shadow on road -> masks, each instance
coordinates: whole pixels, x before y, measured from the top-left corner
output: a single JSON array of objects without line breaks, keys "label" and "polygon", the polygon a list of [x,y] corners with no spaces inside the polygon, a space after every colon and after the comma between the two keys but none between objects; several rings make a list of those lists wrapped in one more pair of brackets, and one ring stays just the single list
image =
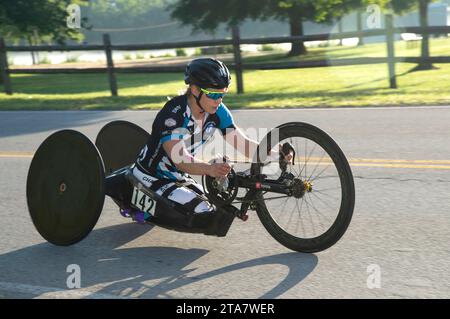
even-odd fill
[{"label": "shadow on road", "polygon": [[[81,288],[99,286],[89,289],[102,294],[144,298],[171,298],[173,289],[184,289],[193,283],[202,293],[203,287],[220,293],[220,283],[215,281],[218,277],[234,271],[248,272],[253,267],[278,264],[288,267],[288,274],[271,273],[270,277],[276,281],[268,280],[267,284],[259,282],[254,286],[263,291],[258,298],[276,298],[296,285],[309,275],[317,264],[317,256],[310,254],[286,253],[263,257],[245,261],[208,271],[198,275],[190,275],[194,270],[199,270],[199,266],[188,266],[210,252],[204,249],[186,249],[171,247],[127,247],[128,243],[151,231],[152,227],[128,223],[94,230],[85,240],[73,246],[59,247],[44,243],[28,247],[0,255],[0,281],[43,287],[49,287],[56,292],[68,290],[66,283],[70,273],[66,272],[68,265],[79,264],[81,271]],[[234,278],[227,274],[227,289],[233,289],[235,284],[242,286],[242,275],[233,284],[233,279],[229,282],[228,278]],[[187,298],[197,298],[202,296],[189,295],[186,291]],[[242,297],[238,288],[236,298]],[[247,279],[250,285],[254,284],[251,279]]]}]

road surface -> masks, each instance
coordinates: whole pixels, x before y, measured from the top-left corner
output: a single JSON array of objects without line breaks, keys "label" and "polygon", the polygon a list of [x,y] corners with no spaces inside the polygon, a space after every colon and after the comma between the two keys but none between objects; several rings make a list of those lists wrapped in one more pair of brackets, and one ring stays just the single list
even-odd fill
[{"label": "road surface", "polygon": [[[54,131],[65,128],[77,129],[93,140],[102,126],[110,121],[119,119],[133,122],[149,130],[156,111],[99,112],[95,111],[0,112],[0,270],[0,298],[255,298],[450,298],[450,156],[450,107],[396,108],[256,110],[241,110],[233,112],[236,123],[244,129],[257,126],[271,128],[288,121],[304,121],[318,126],[334,138],[349,159],[355,179],[356,201],[354,216],[346,233],[336,245],[321,253],[307,254],[293,252],[280,245],[267,233],[253,212],[247,222],[235,220],[226,238],[207,237],[202,235],[177,233],[160,228],[135,224],[121,217],[112,201],[108,197],[98,223],[91,234],[83,241],[70,247],[56,247],[44,241],[36,231],[28,215],[25,193],[26,179],[32,155],[42,141]],[[78,265],[80,272],[80,289],[69,289],[74,273],[71,265]]]}]

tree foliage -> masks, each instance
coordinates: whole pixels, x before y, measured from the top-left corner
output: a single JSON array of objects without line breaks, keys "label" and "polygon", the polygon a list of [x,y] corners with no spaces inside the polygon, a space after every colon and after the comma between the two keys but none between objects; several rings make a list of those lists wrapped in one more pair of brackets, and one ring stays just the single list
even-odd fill
[{"label": "tree foliage", "polygon": [[222,23],[229,26],[238,25],[247,19],[256,20],[266,20],[270,18],[286,21],[297,19],[301,21],[330,22],[351,10],[362,5],[363,0],[248,0],[244,1],[238,0],[179,0],[170,6],[171,16],[186,25],[190,25],[196,30],[215,30]]},{"label": "tree foliage", "polygon": [[[87,0],[3,0],[0,3],[0,33],[7,38],[29,38],[37,35],[41,38],[50,39],[60,43],[64,42],[65,39],[80,39],[82,35],[79,29],[68,28],[66,23],[68,14],[66,10],[69,4],[87,5]],[[85,25],[85,20],[81,22]]]},{"label": "tree foliage", "polygon": [[[194,30],[207,30],[214,32],[221,23],[225,24],[229,27],[240,24],[247,19],[256,20],[266,20],[270,18],[288,22],[290,27],[290,34],[294,36],[297,35],[303,35],[303,28],[302,23],[306,21],[313,21],[321,23],[331,22],[342,16],[350,10],[354,8],[362,5],[362,0],[249,0],[245,1],[235,0],[180,0],[170,7],[172,17],[180,21],[185,25],[191,25]],[[306,50],[302,42],[293,43],[290,55],[305,54]]]}]

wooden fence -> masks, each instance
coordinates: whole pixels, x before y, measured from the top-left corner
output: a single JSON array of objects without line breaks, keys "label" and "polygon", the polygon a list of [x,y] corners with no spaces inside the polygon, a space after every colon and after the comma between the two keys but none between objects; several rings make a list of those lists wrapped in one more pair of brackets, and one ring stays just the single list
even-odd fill
[{"label": "wooden fence", "polygon": [[[3,40],[0,36],[0,74],[2,78],[5,94],[12,94],[10,74],[45,74],[68,73],[107,73],[111,95],[118,96],[118,88],[115,73],[160,73],[183,72],[186,66],[119,67],[115,67],[112,54],[113,50],[129,51],[186,48],[194,48],[211,46],[233,45],[234,62],[227,65],[236,72],[237,94],[244,93],[244,87],[242,74],[244,70],[262,70],[285,69],[351,65],[374,64],[380,64],[384,63],[388,65],[390,88],[396,88],[395,64],[401,62],[419,63],[423,62],[436,63],[450,63],[450,56],[429,57],[425,59],[418,57],[396,57],[394,47],[394,35],[399,33],[434,34],[450,34],[450,26],[433,26],[425,28],[417,27],[393,28],[392,15],[386,15],[386,28],[361,31],[299,36],[257,38],[241,39],[238,28],[232,28],[232,39],[148,44],[120,45],[113,45],[108,34],[103,34],[103,45],[49,45],[27,46],[6,46]],[[265,44],[288,43],[303,41],[323,41],[350,38],[359,38],[385,35],[386,39],[387,57],[360,58],[304,61],[269,63],[243,63],[241,55],[241,45],[248,44]],[[87,51],[90,50],[101,50],[105,51],[107,66],[98,68],[64,68],[44,69],[38,68],[12,69],[8,68],[7,52],[66,51]]]}]

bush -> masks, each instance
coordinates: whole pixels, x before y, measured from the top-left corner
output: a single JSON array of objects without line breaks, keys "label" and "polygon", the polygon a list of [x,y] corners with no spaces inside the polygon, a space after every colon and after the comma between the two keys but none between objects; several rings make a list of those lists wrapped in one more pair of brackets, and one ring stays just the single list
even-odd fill
[{"label": "bush", "polygon": [[67,56],[65,62],[68,63],[72,63],[77,62],[79,61],[79,57],[75,56]]},{"label": "bush", "polygon": [[143,54],[138,54],[140,53],[136,54],[136,59],[144,59],[145,58]]},{"label": "bush", "polygon": [[124,54],[123,58],[124,56],[124,60],[132,60],[132,58],[131,54]]},{"label": "bush", "polygon": [[319,49],[320,48],[330,47],[330,42],[328,41],[321,41],[318,45]]},{"label": "bush", "polygon": [[179,57],[183,56],[187,56],[187,54],[185,50],[181,48],[177,49],[176,50],[176,56]]},{"label": "bush", "polygon": [[202,55],[202,52],[200,48],[195,48],[193,55],[195,56],[199,56]]},{"label": "bush", "polygon": [[260,50],[263,51],[274,51],[275,49],[276,48],[272,45],[268,44],[264,44],[262,45]]},{"label": "bush", "polygon": [[38,64],[50,64],[51,62],[48,58],[47,56],[42,57],[44,58],[39,58]]},{"label": "bush", "polygon": [[233,45],[225,45],[227,46],[223,46],[223,52],[226,53],[234,53],[234,49]]}]

